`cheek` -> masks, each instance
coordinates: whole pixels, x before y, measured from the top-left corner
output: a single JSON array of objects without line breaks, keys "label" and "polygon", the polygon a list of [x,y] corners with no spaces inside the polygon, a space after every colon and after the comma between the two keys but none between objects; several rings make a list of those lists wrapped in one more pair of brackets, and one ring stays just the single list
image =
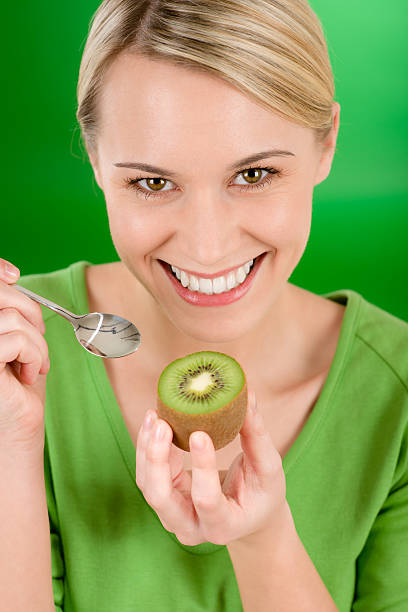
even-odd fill
[{"label": "cheek", "polygon": [[259,211],[259,215],[262,219],[262,230],[264,235],[263,240],[267,243],[271,244],[278,249],[287,247],[291,248],[301,246],[306,244],[310,232],[312,209],[312,197],[306,198],[304,194],[295,194],[275,193],[273,198],[263,204],[265,205]]},{"label": "cheek", "polygon": [[142,207],[138,209],[137,205],[133,205],[126,202],[116,202],[113,204],[107,204],[107,210],[110,230],[113,242],[119,254],[126,253],[136,256],[144,256],[154,249],[166,239],[166,225],[159,214],[155,214]]}]

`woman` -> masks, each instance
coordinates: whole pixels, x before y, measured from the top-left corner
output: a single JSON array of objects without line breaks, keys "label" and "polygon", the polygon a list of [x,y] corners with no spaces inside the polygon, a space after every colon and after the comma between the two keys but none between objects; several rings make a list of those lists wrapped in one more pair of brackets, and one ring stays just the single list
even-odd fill
[{"label": "woman", "polygon": [[[76,312],[97,311],[117,313],[136,323],[143,340],[138,352],[119,360],[100,360],[82,350],[63,318],[44,310],[13,288],[19,272],[7,276],[4,259],[0,290],[1,436],[3,487],[1,510],[3,577],[1,609],[85,611],[302,610],[371,612],[408,609],[408,577],[404,568],[408,550],[408,325],[346,289],[319,296],[287,282],[305,250],[310,231],[313,188],[328,177],[336,146],[340,108],[334,97],[333,76],[319,19],[305,0],[211,2],[104,0],[94,16],[80,67],[77,116],[95,177],[105,196],[112,237],[121,261],[96,266],[82,260],[54,273],[24,277],[18,282]],[[172,444],[172,428],[155,413],[157,379],[168,362],[200,349],[224,352],[238,360],[246,373],[251,402],[239,437],[216,453],[207,433],[193,433],[188,454]]]}]

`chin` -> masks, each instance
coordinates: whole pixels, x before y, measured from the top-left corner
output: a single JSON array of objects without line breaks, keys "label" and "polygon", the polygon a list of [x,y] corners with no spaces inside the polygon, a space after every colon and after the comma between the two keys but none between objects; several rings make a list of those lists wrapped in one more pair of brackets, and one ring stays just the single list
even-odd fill
[{"label": "chin", "polygon": [[198,342],[208,344],[225,344],[237,342],[251,332],[258,323],[258,319],[254,320],[252,317],[245,322],[241,316],[238,324],[236,318],[232,317],[226,321],[222,316],[218,321],[216,316],[212,316],[210,321],[206,324],[195,319],[181,320],[183,321],[172,319],[172,322],[179,331]]}]

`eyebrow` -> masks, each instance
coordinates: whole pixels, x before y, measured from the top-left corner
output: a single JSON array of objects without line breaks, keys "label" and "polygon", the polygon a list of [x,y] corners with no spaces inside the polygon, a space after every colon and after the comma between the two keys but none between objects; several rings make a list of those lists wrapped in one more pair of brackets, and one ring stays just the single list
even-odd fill
[{"label": "eyebrow", "polygon": [[[248,164],[267,158],[277,156],[275,157],[284,156],[295,156],[295,154],[291,152],[278,149],[273,149],[271,150],[263,151],[244,158],[236,162],[227,168],[228,172]],[[141,162],[118,162],[113,164],[115,166],[135,169],[139,169],[144,171],[161,175],[166,175],[174,178],[178,176],[175,172],[168,170],[164,168]]]}]

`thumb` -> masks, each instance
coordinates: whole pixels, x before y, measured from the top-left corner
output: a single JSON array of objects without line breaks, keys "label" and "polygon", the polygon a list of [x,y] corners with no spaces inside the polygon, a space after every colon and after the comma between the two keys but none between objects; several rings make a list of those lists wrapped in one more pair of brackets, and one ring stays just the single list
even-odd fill
[{"label": "thumb", "polygon": [[254,435],[256,431],[263,427],[264,423],[260,413],[259,413],[257,405],[257,401],[255,391],[252,390],[248,392],[248,403],[244,422],[242,428],[240,432],[242,436],[246,437]]},{"label": "thumb", "polygon": [[14,284],[19,279],[20,273],[19,269],[10,262],[4,259],[0,258],[0,280],[2,280],[8,284]]}]

